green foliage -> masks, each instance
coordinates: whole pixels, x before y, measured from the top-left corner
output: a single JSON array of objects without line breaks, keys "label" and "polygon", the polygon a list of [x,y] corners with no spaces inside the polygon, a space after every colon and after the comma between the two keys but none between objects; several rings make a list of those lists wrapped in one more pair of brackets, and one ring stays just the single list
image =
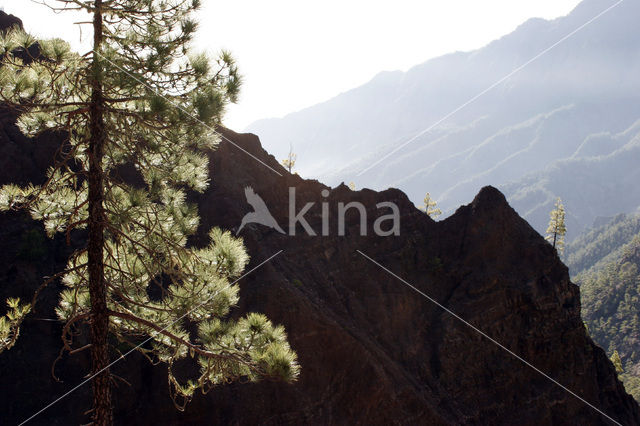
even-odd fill
[{"label": "green foliage", "polygon": [[437,207],[437,202],[431,198],[430,193],[427,192],[423,201],[423,205],[420,209],[425,212],[429,216],[434,218],[442,214],[442,211]]},{"label": "green foliage", "polygon": [[618,251],[620,256],[601,266],[591,268],[572,278],[580,285],[583,320],[588,326],[590,337],[609,353],[617,371],[624,374],[619,375],[625,384],[635,383],[636,399],[638,396],[637,387],[640,368],[640,353],[637,349],[640,344],[640,239],[637,235],[629,243],[622,245],[623,249]]},{"label": "green foliage", "polygon": [[628,374],[622,374],[619,376],[625,387],[625,390],[637,400],[635,401],[640,401],[640,376],[636,376]]},{"label": "green foliage", "polygon": [[558,253],[562,254],[564,250],[564,238],[566,233],[565,218],[565,210],[560,198],[557,198],[554,210],[551,211],[549,224],[547,230],[547,235],[546,239],[552,243],[553,247],[557,249]]},{"label": "green foliage", "polygon": [[617,350],[615,350],[610,358],[610,359],[614,366],[618,374],[623,373],[622,361]]},{"label": "green foliage", "polygon": [[0,317],[0,353],[14,346],[19,336],[20,326],[22,322],[31,309],[31,305],[20,304],[20,299],[10,299],[12,298],[6,300],[7,308],[7,312],[5,316]]},{"label": "green foliage", "polygon": [[569,266],[571,273],[575,276],[590,269],[601,269],[606,264],[621,257],[626,245],[628,245],[636,235],[640,234],[640,216],[634,215],[629,216],[622,214],[617,216],[607,224],[584,233],[567,245],[567,266]]},{"label": "green foliage", "polygon": [[290,150],[286,159],[282,160],[282,165],[287,169],[289,173],[291,173],[295,165],[297,158],[297,154],[296,154],[292,151],[291,147]]},{"label": "green foliage", "polygon": [[[0,189],[0,211],[27,209],[33,218],[42,221],[48,236],[84,228],[90,220],[104,225],[104,276],[111,333],[122,345],[152,338],[151,348],[137,348],[152,360],[167,363],[172,394],[181,409],[197,389],[205,389],[240,377],[294,380],[299,372],[295,353],[290,349],[283,327],[273,325],[263,315],[251,314],[233,321],[224,319],[238,300],[237,281],[249,260],[241,240],[220,229],[211,229],[209,246],[202,248],[187,247],[187,239],[198,229],[199,221],[196,206],[186,203],[187,191],[204,191],[209,184],[206,150],[215,149],[218,139],[214,129],[220,122],[227,104],[236,100],[241,80],[231,54],[224,52],[212,60],[206,54],[191,55],[188,48],[197,25],[189,17],[200,2],[193,0],[111,0],[102,4],[104,40],[85,55],[75,54],[63,40],[38,40],[43,57],[26,64],[14,54],[16,47],[30,47],[36,40],[19,29],[0,35],[0,99],[19,111],[17,125],[28,137],[52,130],[67,134],[62,157],[48,172],[45,185],[21,187],[9,184]],[[64,286],[56,312],[60,320],[71,326],[92,315],[88,284],[88,251],[80,249],[70,256],[66,270],[60,273]],[[32,306],[21,306],[12,300],[10,312],[0,321],[0,350],[10,348],[17,338],[19,324]],[[104,218],[90,216],[88,209],[90,155],[101,165]],[[90,142],[95,135],[91,112],[97,104],[104,115],[104,152],[99,155],[90,150]],[[111,172],[123,165],[132,165],[144,179],[145,189],[134,188]],[[171,371],[176,362],[190,358],[201,367],[198,374],[181,383]],[[75,6],[93,13],[93,2],[74,2]],[[149,288],[159,286],[161,297],[151,299]],[[64,333],[65,347],[72,348],[72,333]],[[96,80],[102,95],[96,102],[96,89],[89,82]]]},{"label": "green foliage", "polygon": [[638,302],[640,295],[640,216],[619,215],[605,225],[584,233],[567,247],[568,261],[573,280],[581,286],[582,310],[583,317],[593,339],[608,352],[628,392],[640,401],[640,357],[637,349],[640,342],[640,307]]}]

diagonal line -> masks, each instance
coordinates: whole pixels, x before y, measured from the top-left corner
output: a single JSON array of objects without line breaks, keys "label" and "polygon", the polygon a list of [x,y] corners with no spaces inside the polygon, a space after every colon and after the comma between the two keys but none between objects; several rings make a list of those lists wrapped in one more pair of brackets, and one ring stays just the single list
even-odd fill
[{"label": "diagonal line", "polygon": [[[102,369],[95,373],[49,404],[19,424],[21,426],[28,422],[46,410],[84,385],[97,375],[108,369],[151,340],[156,336],[184,318],[210,301],[215,296],[213,296],[201,304],[195,307],[165,327],[161,330],[157,331],[151,336],[118,358]],[[264,265],[283,252],[283,250],[281,250],[276,253],[253,268],[228,285],[231,286]]]},{"label": "diagonal line", "polygon": [[154,93],[168,102],[174,107],[180,110],[199,123],[203,125],[212,132],[220,137],[257,161],[281,177],[282,174],[231,140],[192,114],[184,108],[154,88],[150,85],[118,65],[100,53],[101,52],[93,51],[96,54],[119,70],[146,87]]},{"label": "diagonal line", "polygon": [[440,124],[481,97],[544,55],[604,15],[624,1],[620,0],[606,9],[565,36],[555,43],[547,48],[494,83],[486,89],[476,95],[463,104],[440,119],[427,128],[421,131],[399,146],[358,173],[356,176],[360,176],[369,170],[382,162],[395,153],[420,137],[427,133]]},{"label": "diagonal line", "polygon": [[531,368],[581,401],[617,425],[622,426],[620,423],[609,416],[601,410],[578,395],[524,359],[470,323],[420,290],[379,263],[359,250],[355,250],[361,255],[409,287],[429,300],[461,322],[475,331]]}]

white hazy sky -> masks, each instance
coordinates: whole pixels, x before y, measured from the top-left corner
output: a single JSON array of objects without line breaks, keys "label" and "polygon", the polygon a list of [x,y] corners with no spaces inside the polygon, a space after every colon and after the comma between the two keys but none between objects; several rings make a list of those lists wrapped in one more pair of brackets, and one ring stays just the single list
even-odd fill
[{"label": "white hazy sky", "polygon": [[[245,80],[239,103],[231,107],[225,121],[227,126],[239,131],[256,119],[281,116],[325,100],[368,81],[381,70],[405,70],[430,58],[454,51],[476,49],[510,32],[527,19],[533,17],[553,18],[566,15],[578,4],[580,0],[397,0],[393,2],[373,0],[331,0],[315,1],[293,0],[203,0],[203,8],[197,17],[201,24],[195,47],[215,52],[222,48],[232,50]],[[76,48],[81,49],[80,30],[73,22],[82,18],[69,13],[55,15],[46,7],[29,0],[0,0],[0,8],[21,18],[29,32],[41,37],[61,37],[71,42]],[[85,25],[82,37],[85,45],[91,37],[91,28]],[[54,6],[56,0],[45,0]]]}]

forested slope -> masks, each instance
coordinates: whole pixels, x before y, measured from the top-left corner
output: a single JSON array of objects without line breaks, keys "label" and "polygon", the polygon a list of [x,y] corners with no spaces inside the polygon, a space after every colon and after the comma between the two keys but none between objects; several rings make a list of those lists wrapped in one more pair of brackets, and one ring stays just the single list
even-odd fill
[{"label": "forested slope", "polygon": [[619,353],[624,371],[620,376],[626,388],[636,399],[640,400],[640,217],[620,215],[607,224],[582,235],[568,247],[568,262],[573,279],[581,288],[582,315],[592,338],[606,350],[608,355],[612,356],[615,350]]}]

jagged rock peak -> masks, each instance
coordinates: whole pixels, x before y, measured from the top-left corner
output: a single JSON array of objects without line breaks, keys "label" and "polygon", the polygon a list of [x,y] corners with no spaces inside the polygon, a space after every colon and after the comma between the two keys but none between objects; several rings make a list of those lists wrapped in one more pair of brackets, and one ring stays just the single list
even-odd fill
[{"label": "jagged rock peak", "polygon": [[7,13],[0,9],[0,31],[3,31],[17,25],[18,27],[23,28],[22,20],[15,16]]}]

